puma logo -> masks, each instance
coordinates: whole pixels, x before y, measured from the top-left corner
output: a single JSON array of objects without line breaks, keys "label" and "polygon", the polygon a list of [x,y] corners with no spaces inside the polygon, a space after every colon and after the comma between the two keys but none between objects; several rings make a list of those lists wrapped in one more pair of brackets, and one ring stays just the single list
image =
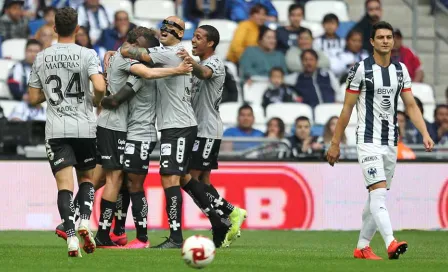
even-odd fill
[{"label": "puma logo", "polygon": [[367,78],[365,78],[365,80],[371,82],[373,85],[373,79]]}]

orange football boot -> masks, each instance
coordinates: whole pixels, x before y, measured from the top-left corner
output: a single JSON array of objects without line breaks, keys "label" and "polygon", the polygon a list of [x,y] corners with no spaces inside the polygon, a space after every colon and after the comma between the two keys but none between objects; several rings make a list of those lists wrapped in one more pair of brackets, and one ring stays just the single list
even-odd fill
[{"label": "orange football boot", "polygon": [[128,241],[126,233],[122,233],[124,234],[118,236],[111,232],[109,236],[110,236],[112,242],[113,242],[118,245],[122,246],[126,245]]},{"label": "orange football boot", "polygon": [[366,248],[360,249],[356,248],[354,251],[354,258],[362,259],[377,260],[382,260],[382,258],[376,255],[369,246],[364,247]]},{"label": "orange football boot", "polygon": [[398,259],[400,254],[404,254],[407,250],[408,246],[407,242],[403,241],[401,242],[397,242],[397,240],[393,240],[395,241],[392,241],[388,248],[387,252],[388,252],[389,259]]}]

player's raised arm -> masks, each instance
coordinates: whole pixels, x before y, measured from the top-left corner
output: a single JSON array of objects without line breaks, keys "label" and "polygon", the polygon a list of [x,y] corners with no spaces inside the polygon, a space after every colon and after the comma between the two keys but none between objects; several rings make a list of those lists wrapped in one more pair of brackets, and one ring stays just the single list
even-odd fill
[{"label": "player's raised arm", "polygon": [[147,49],[144,48],[140,48],[127,42],[125,42],[122,46],[120,50],[121,55],[126,58],[130,58],[138,60],[142,62],[151,63],[152,60]]},{"label": "player's raised arm", "polygon": [[166,77],[176,75],[181,75],[190,73],[193,69],[191,64],[187,63],[185,61],[181,63],[176,67],[172,68],[149,68],[142,64],[136,64],[131,66],[130,71],[133,74],[141,77],[147,79],[154,79]]},{"label": "player's raised arm", "polygon": [[202,80],[206,80],[211,78],[213,75],[213,73],[212,69],[207,66],[204,66],[197,63],[189,54],[185,49],[183,49],[176,54],[183,59],[185,61],[192,64],[193,70],[193,74],[198,78]]}]

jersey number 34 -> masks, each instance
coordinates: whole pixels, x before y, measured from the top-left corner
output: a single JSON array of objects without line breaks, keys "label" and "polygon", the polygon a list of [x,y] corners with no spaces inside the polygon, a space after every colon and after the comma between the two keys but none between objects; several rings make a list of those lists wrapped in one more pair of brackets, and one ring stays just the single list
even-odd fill
[{"label": "jersey number 34", "polygon": [[[63,94],[61,89],[62,87],[62,82],[60,77],[56,75],[52,75],[48,76],[45,82],[46,84],[50,84],[52,81],[56,81],[56,86],[51,91],[57,95],[57,100],[50,98],[49,101],[52,106],[57,106],[61,104],[64,99],[64,96],[68,98],[77,98],[77,103],[82,103],[85,95],[83,91],[82,93],[80,82],[80,73],[74,73],[70,79],[70,80]],[[72,92],[72,88],[75,86],[74,92]]]}]

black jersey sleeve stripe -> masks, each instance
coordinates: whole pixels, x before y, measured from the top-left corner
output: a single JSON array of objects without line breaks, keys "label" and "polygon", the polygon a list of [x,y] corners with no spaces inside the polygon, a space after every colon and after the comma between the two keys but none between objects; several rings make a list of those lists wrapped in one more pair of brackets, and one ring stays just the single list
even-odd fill
[{"label": "black jersey sleeve stripe", "polygon": [[403,88],[403,69],[400,63],[395,62],[393,63],[396,69],[397,80],[398,84],[397,83],[397,88],[394,99],[394,115],[393,119],[394,129],[394,146],[397,146],[398,142],[398,136],[399,138],[398,131],[397,120],[398,102],[398,98]]},{"label": "black jersey sleeve stripe", "polygon": [[[350,89],[351,84],[355,77],[357,71],[360,65],[360,62],[357,62],[350,70],[348,74],[346,88],[349,89]],[[361,87],[358,89],[361,90]]]},{"label": "black jersey sleeve stripe", "polygon": [[373,108],[374,100],[374,87],[373,64],[374,64],[373,55],[364,61],[364,66],[365,72],[364,79],[366,86],[365,105],[366,105],[365,128],[364,139],[364,143],[373,143],[374,119],[374,106]]}]

